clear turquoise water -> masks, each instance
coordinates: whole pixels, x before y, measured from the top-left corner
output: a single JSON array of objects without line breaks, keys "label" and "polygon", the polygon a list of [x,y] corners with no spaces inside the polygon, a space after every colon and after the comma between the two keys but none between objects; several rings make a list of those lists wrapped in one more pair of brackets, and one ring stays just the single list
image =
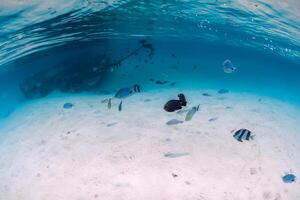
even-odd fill
[{"label": "clear turquoise water", "polygon": [[[70,93],[91,92],[112,93],[119,88],[137,83],[141,85],[144,91],[172,87],[168,84],[164,85],[153,84],[149,79],[176,82],[175,87],[187,89],[192,88],[228,89],[235,92],[249,92],[257,95],[274,97],[295,104],[300,104],[300,29],[300,5],[297,0],[281,1],[232,1],[228,0],[202,1],[191,0],[183,1],[166,0],[158,1],[113,0],[109,1],[83,0],[55,0],[50,2],[28,1],[10,1],[2,0],[0,6],[0,109],[0,116],[6,116],[22,102],[39,97],[45,97],[53,91],[63,90],[60,81],[65,83],[63,92]],[[46,81],[45,93],[28,97],[20,90],[32,76],[40,78],[32,84],[40,88],[39,81]],[[228,58],[239,68],[235,74],[225,74],[222,69],[222,62]],[[140,45],[140,40],[145,40],[153,46],[153,56],[149,56],[149,49],[143,48],[132,54]],[[99,68],[102,71],[93,76],[91,70]],[[119,67],[112,64],[121,60]],[[58,70],[64,70],[53,79]],[[73,74],[82,74],[75,78]],[[47,82],[49,76],[52,81]]]}]

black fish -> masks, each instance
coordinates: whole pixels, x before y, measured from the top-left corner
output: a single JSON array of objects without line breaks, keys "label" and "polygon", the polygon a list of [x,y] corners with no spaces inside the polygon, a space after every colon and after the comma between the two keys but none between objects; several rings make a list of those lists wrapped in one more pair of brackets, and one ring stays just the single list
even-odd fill
[{"label": "black fish", "polygon": [[246,129],[241,129],[237,131],[236,131],[233,136],[236,139],[240,142],[243,142],[243,140],[248,140],[249,142],[249,139],[253,139],[253,135],[252,132]]},{"label": "black fish", "polygon": [[185,98],[184,94],[178,94],[179,100],[171,100],[167,102],[164,106],[164,110],[168,112],[173,112],[177,110],[179,110],[183,107],[181,106],[186,106],[187,103]]}]

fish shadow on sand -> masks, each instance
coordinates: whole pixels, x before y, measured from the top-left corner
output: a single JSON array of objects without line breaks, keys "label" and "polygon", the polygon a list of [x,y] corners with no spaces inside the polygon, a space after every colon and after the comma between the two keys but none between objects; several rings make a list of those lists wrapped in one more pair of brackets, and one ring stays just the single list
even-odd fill
[{"label": "fish shadow on sand", "polygon": [[114,123],[110,123],[105,126],[110,127],[117,125],[115,124],[118,124],[118,122],[112,122]]},{"label": "fish shadow on sand", "polygon": [[172,119],[168,121],[167,120],[166,125],[172,126],[170,125],[176,125],[184,123],[183,122],[183,121],[175,119]]},{"label": "fish shadow on sand", "polygon": [[211,118],[207,121],[212,122],[213,122],[219,119],[217,118],[219,117],[215,117]]},{"label": "fish shadow on sand", "polygon": [[167,153],[166,154],[165,152],[164,157],[172,158],[176,158],[190,155],[190,154],[185,152],[181,153],[175,153],[169,152]]}]

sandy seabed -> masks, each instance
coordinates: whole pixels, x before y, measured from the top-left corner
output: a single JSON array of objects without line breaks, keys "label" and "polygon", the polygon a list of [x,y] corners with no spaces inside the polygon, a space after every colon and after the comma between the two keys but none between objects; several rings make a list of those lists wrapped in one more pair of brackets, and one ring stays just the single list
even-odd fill
[{"label": "sandy seabed", "polygon": [[[300,109],[284,102],[269,98],[237,93],[220,94],[212,90],[184,91],[190,107],[200,104],[200,111],[196,113],[191,121],[171,126],[165,124],[170,119],[184,120],[185,114],[167,113],[162,108],[166,101],[177,97],[179,90],[162,90],[134,95],[123,102],[123,112],[118,112],[118,102],[114,100],[112,110],[107,109],[107,105],[101,101],[110,96],[106,95],[53,95],[46,98],[25,103],[0,124],[0,200],[88,200],[92,199],[111,200],[293,200],[300,199],[300,185],[298,181],[288,184],[283,182],[281,177],[290,172],[300,175],[300,136],[299,131]],[[256,133],[253,141],[240,142],[234,139],[231,131],[246,128]],[[72,102],[75,106],[70,109],[63,109],[63,103]],[[203,96],[204,91],[213,96]],[[170,153],[176,157],[165,157]]]}]

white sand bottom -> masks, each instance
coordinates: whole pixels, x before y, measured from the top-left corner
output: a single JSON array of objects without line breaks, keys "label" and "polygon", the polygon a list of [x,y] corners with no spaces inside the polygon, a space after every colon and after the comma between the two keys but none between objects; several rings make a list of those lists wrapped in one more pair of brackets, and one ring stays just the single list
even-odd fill
[{"label": "white sand bottom", "polygon": [[[218,94],[214,91],[184,91],[190,106],[201,104],[200,110],[191,121],[172,126],[164,124],[171,119],[183,120],[185,115],[165,112],[162,108],[166,101],[177,97],[178,90],[165,90],[134,95],[123,102],[123,111],[118,113],[116,101],[110,111],[101,101],[109,96],[82,95],[50,97],[26,103],[1,124],[0,133],[0,200],[89,200],[93,199],[110,200],[253,200],[300,200],[300,181],[288,184],[283,182],[281,178],[285,173],[293,172],[298,177],[300,173],[300,136],[299,132],[300,112],[296,107],[270,98],[253,96],[248,94]],[[246,128],[256,133],[255,140],[241,143],[234,139],[231,130]],[[76,104],[73,108],[68,110],[61,108],[66,101]],[[164,157],[165,153],[183,154],[175,158]],[[202,96],[203,92],[211,93],[211,97]],[[210,122],[211,117],[216,119]]]}]

